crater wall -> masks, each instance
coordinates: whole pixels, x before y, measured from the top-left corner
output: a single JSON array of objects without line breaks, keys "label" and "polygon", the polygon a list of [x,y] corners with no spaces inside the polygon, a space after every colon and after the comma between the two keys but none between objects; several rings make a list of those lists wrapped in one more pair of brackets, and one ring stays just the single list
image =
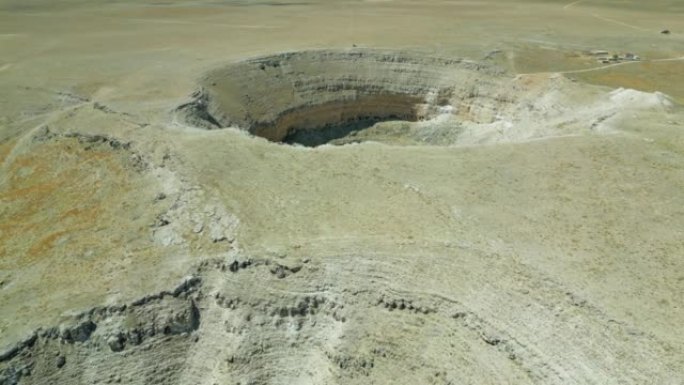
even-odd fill
[{"label": "crater wall", "polygon": [[318,130],[361,122],[373,123],[388,120],[416,121],[429,119],[437,115],[442,107],[452,105],[454,101],[481,94],[480,88],[490,89],[502,72],[495,68],[466,60],[425,57],[410,53],[361,50],[357,51],[305,51],[275,55],[245,61],[212,71],[201,80],[202,89],[195,94],[194,101],[179,108],[192,114],[195,122],[209,128],[236,126],[272,141],[279,142],[296,132]]},{"label": "crater wall", "polygon": [[205,74],[191,100],[175,110],[192,126],[212,129],[235,127],[271,141],[305,145],[340,144],[370,140],[394,144],[423,144],[438,145],[516,142],[549,137],[609,132],[629,109],[669,109],[673,103],[663,94],[651,94],[630,90],[609,90],[599,87],[576,83],[562,76],[542,75],[513,76],[488,63],[433,57],[414,52],[367,50],[307,51],[279,54],[233,63]]}]

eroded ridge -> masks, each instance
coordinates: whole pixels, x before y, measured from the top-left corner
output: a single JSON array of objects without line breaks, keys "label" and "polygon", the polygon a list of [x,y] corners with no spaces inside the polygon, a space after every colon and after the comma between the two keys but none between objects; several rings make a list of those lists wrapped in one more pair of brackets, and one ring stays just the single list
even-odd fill
[{"label": "eroded ridge", "polygon": [[[455,273],[434,260],[436,268],[414,280],[403,274],[410,288],[404,289],[392,284],[398,275],[416,271],[414,263],[424,262],[426,257],[397,259],[395,264],[349,263],[360,256],[338,256],[324,260],[300,259],[286,256],[253,258],[237,254],[232,258],[205,259],[175,288],[145,296],[129,303],[99,306],[75,315],[58,326],[41,328],[0,353],[0,385],[61,383],[76,384],[197,384],[201,383],[286,384],[296,383],[359,384],[381,382],[389,373],[403,383],[456,384],[465,374],[479,379],[513,378],[516,384],[571,384],[629,382],[635,375],[642,384],[650,378],[661,384],[678,375],[678,348],[625,321],[613,319],[601,308],[547,276],[533,271],[512,273],[489,288],[494,292],[473,297],[472,291],[487,284],[488,274],[511,271],[511,261],[504,260],[469,272],[453,282],[465,286],[445,292],[430,290],[421,277],[448,278]],[[539,288],[539,293],[530,292],[527,287]],[[411,362],[397,368],[396,362]],[[378,287],[376,279],[386,283]]]}]

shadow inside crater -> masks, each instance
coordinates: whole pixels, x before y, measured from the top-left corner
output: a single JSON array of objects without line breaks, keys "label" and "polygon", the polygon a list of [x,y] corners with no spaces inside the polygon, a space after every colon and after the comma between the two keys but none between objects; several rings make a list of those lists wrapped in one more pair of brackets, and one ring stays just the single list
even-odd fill
[{"label": "shadow inside crater", "polygon": [[300,145],[308,147],[317,147],[332,142],[337,139],[345,138],[358,132],[368,129],[381,122],[389,121],[402,120],[399,116],[390,116],[385,118],[375,117],[363,118],[338,124],[331,124],[326,126],[313,129],[294,129],[280,141],[283,143],[293,145]]}]

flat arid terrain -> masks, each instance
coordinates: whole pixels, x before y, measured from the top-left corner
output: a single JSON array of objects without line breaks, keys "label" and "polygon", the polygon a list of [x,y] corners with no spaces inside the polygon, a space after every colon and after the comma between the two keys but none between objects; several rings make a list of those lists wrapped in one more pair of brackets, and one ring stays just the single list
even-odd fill
[{"label": "flat arid terrain", "polygon": [[677,0],[345,0],[140,0],[0,0],[0,385],[35,384],[241,384],[563,384],[684,384],[684,2]]}]

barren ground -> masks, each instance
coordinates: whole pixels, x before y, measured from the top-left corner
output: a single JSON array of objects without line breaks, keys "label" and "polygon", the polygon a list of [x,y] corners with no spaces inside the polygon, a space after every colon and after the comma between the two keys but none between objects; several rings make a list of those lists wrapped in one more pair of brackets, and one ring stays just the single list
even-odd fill
[{"label": "barren ground", "polygon": [[[0,384],[239,384],[527,384],[684,384],[684,111],[684,9],[680,1],[436,1],[92,1],[0,0]],[[264,140],[318,140],[319,125],[339,136],[315,148]],[[641,61],[603,64],[587,52],[636,53]]]}]

